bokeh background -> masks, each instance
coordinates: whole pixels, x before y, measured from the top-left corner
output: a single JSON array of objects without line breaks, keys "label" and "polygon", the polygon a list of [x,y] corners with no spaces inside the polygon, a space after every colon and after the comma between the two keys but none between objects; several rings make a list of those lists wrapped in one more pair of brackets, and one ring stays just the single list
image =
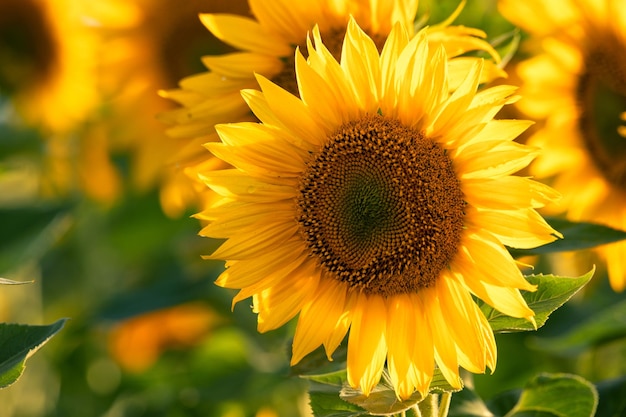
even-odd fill
[{"label": "bokeh background", "polygon": [[[158,95],[158,90],[174,88],[182,78],[205,70],[199,58],[230,51],[204,28],[196,15],[201,12],[250,13],[244,0],[0,0],[0,276],[32,284],[0,287],[0,322],[47,324],[67,316],[65,328],[28,361],[26,372],[18,382],[0,392],[0,417],[166,416],[288,417],[308,415],[305,381],[294,376],[288,365],[290,325],[260,336],[249,303],[243,302],[231,310],[232,292],[212,284],[224,265],[200,258],[218,244],[197,235],[201,225],[191,216],[199,210],[193,187],[189,185],[173,156],[185,152],[184,145],[168,135],[157,115],[176,106]],[[486,399],[518,387],[539,372],[575,372],[596,383],[615,384],[626,371],[626,308],[624,296],[611,291],[601,266],[592,283],[536,333],[498,335],[499,359],[496,374],[474,377],[475,390]],[[515,28],[498,15],[494,1],[470,0],[455,23],[484,29],[491,41],[510,34]],[[588,271],[597,261],[591,256],[560,255],[526,260],[535,265],[534,271],[576,275]],[[458,1],[421,0],[420,9],[431,13],[431,22],[443,21],[457,5]],[[511,69],[525,53],[521,48],[509,63]]]}]

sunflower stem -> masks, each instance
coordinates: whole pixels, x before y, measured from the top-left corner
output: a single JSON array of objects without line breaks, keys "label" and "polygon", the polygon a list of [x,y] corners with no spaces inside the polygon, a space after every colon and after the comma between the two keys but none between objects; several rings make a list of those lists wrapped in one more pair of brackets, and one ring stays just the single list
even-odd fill
[{"label": "sunflower stem", "polygon": [[438,395],[433,393],[429,393],[422,401],[417,404],[419,410],[422,417],[438,417]]},{"label": "sunflower stem", "polygon": [[451,399],[452,393],[447,391],[446,391],[441,395],[441,399],[439,404],[439,408],[438,417],[447,417],[448,415]]}]

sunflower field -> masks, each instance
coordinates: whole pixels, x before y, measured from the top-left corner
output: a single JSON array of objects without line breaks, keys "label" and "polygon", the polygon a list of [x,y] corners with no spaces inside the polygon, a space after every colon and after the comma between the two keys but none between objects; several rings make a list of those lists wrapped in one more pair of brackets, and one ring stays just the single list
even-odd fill
[{"label": "sunflower field", "polygon": [[0,417],[620,417],[626,415],[626,9],[619,0],[0,0]]}]

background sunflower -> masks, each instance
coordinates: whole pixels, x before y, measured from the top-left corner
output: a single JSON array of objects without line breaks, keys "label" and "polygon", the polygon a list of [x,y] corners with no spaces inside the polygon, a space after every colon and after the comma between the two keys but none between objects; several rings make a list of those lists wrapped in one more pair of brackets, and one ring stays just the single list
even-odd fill
[{"label": "background sunflower", "polygon": [[[563,195],[563,201],[552,210],[565,212],[568,219],[601,223],[622,230],[626,229],[626,143],[623,125],[623,115],[626,109],[626,14],[619,1],[594,2],[559,1],[536,1],[519,4],[509,1],[500,1],[500,10],[510,19],[532,35],[525,51],[532,55],[517,67],[521,82],[519,109],[540,122],[539,128],[529,141],[531,145],[543,148],[545,152],[531,168],[531,173],[539,178],[549,179]],[[600,247],[595,250],[606,266],[612,287],[621,292],[626,286],[626,246],[623,242]]]},{"label": "background sunflower", "polygon": [[[84,3],[78,0],[49,1],[45,0],[5,0],[0,6],[0,93],[9,100],[3,104],[4,113],[12,116],[6,122],[19,130],[22,125],[41,133],[40,142],[13,134],[4,139],[8,147],[26,150],[3,161],[13,178],[32,185],[23,188],[9,183],[5,185],[14,199],[35,198],[42,194],[50,198],[81,192],[103,202],[109,202],[118,194],[119,180],[111,161],[108,141],[96,132],[88,132],[88,127],[100,103],[96,77],[96,56],[99,49],[99,38],[83,23]],[[31,152],[38,145],[37,152]]]}]

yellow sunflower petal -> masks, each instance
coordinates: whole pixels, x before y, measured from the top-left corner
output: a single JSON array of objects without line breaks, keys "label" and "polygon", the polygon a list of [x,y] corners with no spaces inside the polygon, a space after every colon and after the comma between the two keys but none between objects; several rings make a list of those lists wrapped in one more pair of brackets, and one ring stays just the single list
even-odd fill
[{"label": "yellow sunflower petal", "polygon": [[307,49],[309,53],[308,63],[313,70],[323,78],[331,90],[335,92],[335,97],[343,103],[341,110],[341,114],[349,119],[357,117],[358,113],[357,100],[351,93],[352,89],[348,80],[341,66],[322,42],[320,31],[316,24],[312,32],[314,44],[310,36],[307,38]]},{"label": "yellow sunflower petal", "polygon": [[221,171],[214,171],[202,176],[202,180],[217,193],[226,197],[237,197],[242,201],[259,202],[257,203],[270,202],[275,202],[281,200],[293,198],[296,192],[291,186],[279,184],[277,185],[254,179],[242,172],[237,170],[223,170]]},{"label": "yellow sunflower petal", "polygon": [[[236,125],[220,125],[216,128],[224,142],[232,141],[229,143],[209,143],[204,146],[221,159],[251,174],[284,176],[284,178],[297,175],[304,168],[304,161],[302,155],[294,148],[282,141],[270,132],[258,125],[241,123]],[[258,140],[250,141],[251,136]]]},{"label": "yellow sunflower petal", "polygon": [[251,68],[254,68],[257,73],[273,76],[281,71],[284,65],[280,59],[255,53],[241,52],[237,52],[218,56],[206,56],[202,58],[203,64],[211,70],[223,76],[238,79],[249,79]]},{"label": "yellow sunflower petal", "polygon": [[416,314],[416,320],[418,324],[415,330],[416,334],[416,347],[413,351],[412,358],[413,370],[415,377],[416,390],[424,396],[427,394],[433,376],[435,364],[434,347],[433,337],[432,333],[433,331],[430,325],[425,307],[421,297],[417,294],[410,294]]},{"label": "yellow sunflower petal", "polygon": [[307,142],[315,145],[319,145],[327,133],[318,123],[314,118],[301,100],[281,88],[264,77],[257,74],[257,79],[267,101],[268,105],[271,110],[285,127],[292,131],[295,135],[301,138],[305,138]]},{"label": "yellow sunflower petal", "polygon": [[391,108],[395,108],[395,97],[393,93],[395,82],[395,64],[399,55],[404,49],[409,41],[409,35],[405,27],[397,22],[393,27],[389,35],[386,40],[380,55],[381,75],[382,80],[381,87],[381,95],[383,100],[387,99],[392,101],[385,106]]},{"label": "yellow sunflower petal", "polygon": [[315,294],[309,302],[304,305],[300,314],[294,337],[291,365],[298,363],[303,357],[324,343],[333,332],[345,309],[346,299],[346,292],[344,287],[334,280],[322,279]]},{"label": "yellow sunflower petal", "polygon": [[243,235],[236,237],[232,237],[222,244],[214,253],[210,255],[209,259],[248,259],[256,257],[260,253],[267,252],[267,248],[274,244],[287,241],[298,232],[291,223],[261,225],[251,236]]},{"label": "yellow sunflower petal", "polygon": [[338,320],[332,332],[324,342],[324,346],[328,359],[332,361],[332,355],[339,346],[345,337],[351,324],[354,307],[358,296],[353,292],[347,292],[347,285],[342,284],[346,293],[345,307],[342,314]]},{"label": "yellow sunflower petal", "polygon": [[446,129],[450,123],[456,123],[458,120],[458,115],[463,113],[471,104],[480,79],[479,76],[483,64],[479,61],[474,63],[470,71],[466,76],[465,80],[454,92],[444,107],[441,107],[441,112],[434,117],[432,131],[429,133],[435,136],[439,135],[441,131]]},{"label": "yellow sunflower petal", "polygon": [[378,296],[369,297],[364,294],[360,294],[357,299],[354,308],[348,343],[348,354],[347,375],[348,381],[352,386],[360,388],[366,397],[380,379],[385,361],[387,349],[385,338],[386,318],[386,309],[383,299]]},{"label": "yellow sunflower petal", "polygon": [[304,304],[317,287],[320,279],[318,271],[317,274],[310,265],[304,264],[299,274],[299,279],[295,280],[284,279],[272,287],[257,294],[255,306],[258,312],[258,328],[259,332],[264,332],[275,329],[283,325],[294,317],[302,308]]},{"label": "yellow sunflower petal", "polygon": [[474,294],[497,310],[509,316],[519,318],[525,318],[534,323],[534,312],[528,306],[526,302],[517,289],[513,288],[497,286],[488,283],[484,281],[467,279],[458,274],[454,276],[467,288]]},{"label": "yellow sunflower petal", "polygon": [[514,263],[510,254],[504,247],[500,241],[491,235],[488,231],[479,229],[480,231],[469,230],[461,244],[462,246],[453,262],[452,270],[465,270],[464,275],[470,277],[478,277],[476,278],[494,285],[524,289],[529,291],[533,291],[537,288],[525,280],[521,272]]},{"label": "yellow sunflower petal", "polygon": [[264,28],[272,28],[275,32],[280,34],[288,43],[296,44],[301,40],[303,36],[314,24],[319,23],[320,19],[323,14],[322,8],[324,3],[319,1],[311,2],[295,2],[288,0],[275,0],[270,2],[263,0],[250,0],[249,3],[251,11]]},{"label": "yellow sunflower petal", "polygon": [[538,208],[557,200],[560,195],[547,185],[526,178],[509,176],[509,177],[490,179],[466,179],[463,184],[466,197],[468,202],[476,207],[488,209],[509,210],[529,207]]},{"label": "yellow sunflower petal", "polygon": [[477,211],[472,214],[472,221],[477,225],[490,225],[486,228],[505,245],[515,248],[521,248],[525,249],[532,248],[552,242],[562,235],[551,227],[536,211],[529,209],[522,209],[518,210],[505,210],[497,211],[485,210]]},{"label": "yellow sunflower petal", "polygon": [[183,78],[179,83],[181,89],[175,90],[177,93],[192,92],[198,93],[203,96],[206,96],[207,91],[208,91],[215,95],[230,94],[245,88],[253,88],[256,84],[250,80],[244,80],[227,78],[220,74],[210,72],[206,72]]},{"label": "yellow sunflower petal", "polygon": [[387,363],[391,380],[400,399],[408,399],[413,393],[417,384],[414,372],[412,372],[413,362],[413,354],[419,342],[421,347],[421,342],[416,339],[416,328],[422,324],[418,324],[418,315],[411,298],[408,294],[402,294],[387,300],[388,314],[386,331],[386,338],[388,346]]},{"label": "yellow sunflower petal", "polygon": [[513,142],[491,141],[486,141],[473,144],[456,153],[455,163],[460,177],[465,178],[496,177],[510,175],[525,167],[539,154],[539,150]]},{"label": "yellow sunflower petal", "polygon": [[[305,250],[301,242],[294,242],[290,245],[288,244],[274,250],[266,252],[266,257],[263,264],[251,261],[231,261],[227,268],[218,278],[215,283],[220,286],[227,288],[241,288],[253,286],[260,282],[264,277],[268,277],[275,274],[285,276],[291,272],[302,263],[302,258],[304,258]],[[276,261],[282,261],[284,265],[279,268],[276,267]]]},{"label": "yellow sunflower petal", "polygon": [[336,97],[333,89],[328,88],[329,86],[322,77],[309,66],[299,50],[297,51],[295,66],[300,95],[302,100],[312,112],[316,112],[316,117],[324,123],[326,131],[331,131],[338,125],[342,124],[345,118],[342,111],[345,106],[340,97]]},{"label": "yellow sunflower petal", "polygon": [[292,51],[290,45],[283,39],[267,31],[263,26],[251,19],[241,16],[226,14],[200,14],[200,20],[217,38],[239,49],[266,55],[275,56],[288,56]]},{"label": "yellow sunflower petal", "polygon": [[372,39],[367,36],[356,23],[355,19],[350,19],[347,30],[348,34],[342,50],[341,64],[352,84],[353,91],[353,95],[359,98],[359,107],[366,112],[375,113],[378,109],[378,100],[380,88],[380,72],[378,51]]},{"label": "yellow sunflower petal", "polygon": [[448,312],[444,314],[436,288],[428,288],[422,290],[419,295],[424,304],[425,314],[432,332],[434,349],[434,354],[436,362],[443,375],[451,386],[461,389],[462,385],[459,375],[459,366],[457,353],[454,339],[450,333],[449,324],[445,317]]},{"label": "yellow sunflower petal", "polygon": [[453,280],[444,275],[438,282],[437,288],[442,309],[448,313],[455,311],[455,320],[449,320],[450,332],[456,343],[460,365],[471,372],[478,373],[483,373],[487,365],[487,351],[495,351],[495,339],[487,324],[487,329],[482,327],[486,324],[479,318],[482,314],[466,289]]}]

